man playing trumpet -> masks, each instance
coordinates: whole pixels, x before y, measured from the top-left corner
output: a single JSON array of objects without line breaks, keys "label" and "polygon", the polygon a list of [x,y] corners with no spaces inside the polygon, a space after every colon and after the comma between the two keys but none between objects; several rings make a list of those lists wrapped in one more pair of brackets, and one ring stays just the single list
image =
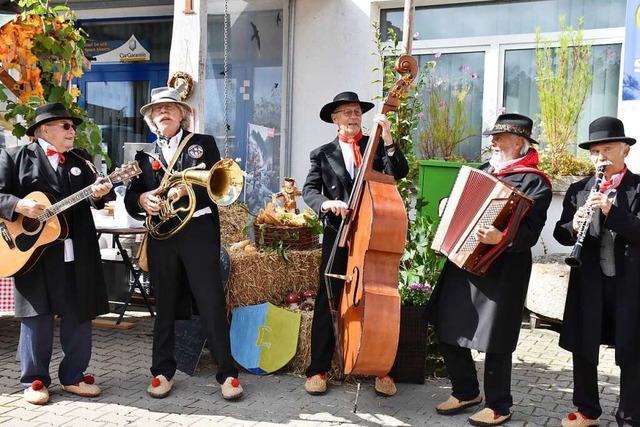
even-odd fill
[{"label": "man playing trumpet", "polygon": [[640,177],[627,169],[625,159],[636,140],[625,136],[623,123],[618,118],[602,117],[593,121],[589,127],[590,140],[579,144],[580,148],[589,150],[593,165],[606,164],[603,183],[593,192],[595,177],[588,177],[571,185],[565,196],[562,215],[554,230],[554,237],[561,244],[571,246],[576,245],[578,233],[589,216],[587,212],[593,209],[580,254],[581,266],[571,270],[560,341],[560,347],[572,352],[574,385],[573,403],[578,409],[562,420],[562,427],[582,427],[598,425],[602,409],[600,405],[597,369],[600,344],[614,345],[616,362],[620,367],[620,398],[616,418],[618,426],[640,426],[640,407],[637,403],[640,390]]}]

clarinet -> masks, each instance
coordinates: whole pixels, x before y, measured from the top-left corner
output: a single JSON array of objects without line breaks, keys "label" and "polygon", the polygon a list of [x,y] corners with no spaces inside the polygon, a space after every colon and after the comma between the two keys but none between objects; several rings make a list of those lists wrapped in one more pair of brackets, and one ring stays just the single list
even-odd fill
[{"label": "clarinet", "polygon": [[[587,201],[584,206],[585,210],[585,215],[579,229],[577,236],[575,245],[573,247],[571,254],[565,259],[565,263],[571,267],[580,267],[582,263],[580,255],[584,240],[588,231],[591,222],[593,217],[594,212],[593,208]],[[595,193],[600,192],[600,187],[604,180],[604,175],[606,166],[612,164],[609,160],[601,163],[596,166],[596,177],[595,182],[590,191],[590,195]]]}]

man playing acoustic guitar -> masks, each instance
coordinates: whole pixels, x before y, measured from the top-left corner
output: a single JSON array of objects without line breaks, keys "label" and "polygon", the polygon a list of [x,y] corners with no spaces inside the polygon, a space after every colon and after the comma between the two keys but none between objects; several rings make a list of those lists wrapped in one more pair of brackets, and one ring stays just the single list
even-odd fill
[{"label": "man playing acoustic guitar", "polygon": [[[88,187],[87,197],[65,211],[64,219],[50,218],[68,226],[68,236],[49,245],[24,273],[15,277],[15,314],[21,321],[19,352],[21,367],[21,382],[25,388],[24,399],[33,404],[45,404],[49,399],[48,387],[51,383],[49,368],[53,348],[54,316],[60,316],[60,342],[64,354],[58,369],[58,377],[64,391],[87,397],[94,397],[100,395],[100,388],[94,384],[94,377],[84,373],[89,364],[92,349],[91,320],[109,309],[98,243],[90,207],[103,208],[102,198],[112,189],[112,184],[97,177],[85,151],[73,148],[76,126],[83,121],[71,115],[62,103],[52,103],[36,108],[35,123],[27,129],[27,135],[35,138],[31,144],[9,148],[0,152],[0,218],[14,222],[21,216],[36,219],[45,215],[47,204],[28,197],[33,192],[42,192],[60,200]],[[20,236],[11,239],[8,232],[3,232],[0,244],[22,250]]]}]

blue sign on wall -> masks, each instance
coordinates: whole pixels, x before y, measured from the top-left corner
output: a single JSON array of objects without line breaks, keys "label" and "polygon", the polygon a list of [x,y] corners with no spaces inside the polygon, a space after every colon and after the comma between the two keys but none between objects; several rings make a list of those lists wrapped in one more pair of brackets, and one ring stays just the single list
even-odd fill
[{"label": "blue sign on wall", "polygon": [[622,92],[622,100],[640,100],[640,0],[627,0],[625,41],[623,85]]}]

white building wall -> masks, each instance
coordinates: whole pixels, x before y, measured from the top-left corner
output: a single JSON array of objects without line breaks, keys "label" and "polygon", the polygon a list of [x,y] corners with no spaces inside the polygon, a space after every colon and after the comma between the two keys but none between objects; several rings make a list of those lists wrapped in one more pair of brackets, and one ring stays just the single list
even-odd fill
[{"label": "white building wall", "polygon": [[[294,43],[292,63],[292,101],[291,122],[292,126],[291,139],[291,174],[301,186],[305,179],[309,168],[309,154],[311,150],[336,138],[337,126],[320,121],[319,112],[323,105],[332,101],[334,96],[343,91],[355,91],[362,100],[370,101],[379,93],[380,87],[371,83],[378,78],[372,71],[377,65],[377,58],[373,55],[375,47],[371,25],[372,19],[371,14],[373,9],[377,20],[378,8],[371,6],[370,0],[324,0],[320,3],[316,0],[295,0],[295,10],[293,36]],[[363,117],[363,125],[370,129],[373,112],[379,109],[377,104],[375,109]]]}]

